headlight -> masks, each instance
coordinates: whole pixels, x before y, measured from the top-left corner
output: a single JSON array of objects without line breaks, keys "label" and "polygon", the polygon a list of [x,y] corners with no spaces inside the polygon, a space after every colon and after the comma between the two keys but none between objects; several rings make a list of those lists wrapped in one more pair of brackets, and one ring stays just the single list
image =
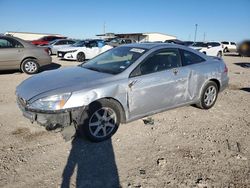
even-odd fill
[{"label": "headlight", "polygon": [[73,53],[77,51],[78,50],[74,50],[70,51],[67,51],[67,53]]},{"label": "headlight", "polygon": [[43,98],[37,100],[33,102],[30,106],[31,109],[44,110],[58,110],[63,109],[64,106],[69,98],[70,98],[71,94],[72,93],[66,93],[62,94],[50,96]]}]

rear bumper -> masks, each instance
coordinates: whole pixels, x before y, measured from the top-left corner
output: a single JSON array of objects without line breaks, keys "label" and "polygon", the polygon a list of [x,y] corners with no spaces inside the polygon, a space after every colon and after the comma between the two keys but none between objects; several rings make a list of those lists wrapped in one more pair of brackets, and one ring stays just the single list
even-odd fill
[{"label": "rear bumper", "polygon": [[220,91],[221,92],[227,88],[229,83],[229,77],[227,76],[221,80],[221,84]]},{"label": "rear bumper", "polygon": [[79,124],[81,115],[84,109],[83,107],[79,108],[74,108],[65,110],[55,111],[48,111],[32,110],[28,108],[21,103],[19,99],[17,99],[17,103],[19,107],[22,112],[24,117],[28,119],[33,123],[33,122],[37,122],[40,125],[45,127],[50,130],[58,128],[63,128],[71,125],[74,123]]},{"label": "rear bumper", "polygon": [[52,58],[49,56],[45,58],[39,58],[38,61],[39,65],[42,66],[47,65],[52,63]]}]

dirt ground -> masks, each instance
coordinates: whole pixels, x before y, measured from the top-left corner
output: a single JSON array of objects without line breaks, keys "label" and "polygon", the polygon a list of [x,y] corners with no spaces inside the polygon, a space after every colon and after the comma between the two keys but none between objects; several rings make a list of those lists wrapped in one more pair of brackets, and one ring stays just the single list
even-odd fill
[{"label": "dirt ground", "polygon": [[[211,110],[203,110],[190,106],[179,108],[152,116],[155,125],[145,124],[140,120],[121,126],[112,139],[101,143],[91,143],[83,139],[75,139],[71,141],[65,142],[60,133],[48,132],[35,123],[31,124],[27,119],[23,117],[16,104],[15,95],[15,89],[18,84],[30,76],[14,71],[8,71],[0,72],[0,186],[5,188],[14,187],[18,188],[37,187],[53,188],[62,187],[113,187],[135,188],[146,187],[209,187],[228,187],[232,188],[245,187],[250,187],[250,58],[245,58],[234,56],[223,56],[229,69],[230,83],[229,88],[220,93],[216,104]],[[46,69],[54,69],[78,64],[76,62],[62,61],[53,56],[54,64]]]}]

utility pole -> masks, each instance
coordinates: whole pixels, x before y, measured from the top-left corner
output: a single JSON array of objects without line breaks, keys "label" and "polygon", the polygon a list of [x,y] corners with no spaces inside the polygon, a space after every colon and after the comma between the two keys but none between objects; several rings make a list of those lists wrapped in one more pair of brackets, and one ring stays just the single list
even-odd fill
[{"label": "utility pole", "polygon": [[103,32],[105,36],[106,33],[106,22],[104,22],[103,27]]},{"label": "utility pole", "polygon": [[195,24],[195,29],[194,42],[196,42],[197,29],[198,25],[199,24]]},{"label": "utility pole", "polygon": [[205,42],[206,38],[206,33],[204,32],[203,38],[203,42]]}]

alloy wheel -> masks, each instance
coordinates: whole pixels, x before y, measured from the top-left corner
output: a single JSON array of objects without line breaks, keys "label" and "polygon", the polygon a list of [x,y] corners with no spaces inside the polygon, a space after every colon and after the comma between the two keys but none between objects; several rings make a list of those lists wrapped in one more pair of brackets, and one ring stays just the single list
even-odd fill
[{"label": "alloy wheel", "polygon": [[214,102],[216,99],[217,94],[217,90],[216,90],[215,86],[212,85],[208,87],[205,92],[204,97],[204,102],[206,106],[211,106]]},{"label": "alloy wheel", "polygon": [[117,116],[114,110],[108,107],[104,107],[94,112],[89,121],[89,129],[91,134],[95,137],[99,138],[103,138],[109,136],[112,132],[116,126],[117,120]]}]

